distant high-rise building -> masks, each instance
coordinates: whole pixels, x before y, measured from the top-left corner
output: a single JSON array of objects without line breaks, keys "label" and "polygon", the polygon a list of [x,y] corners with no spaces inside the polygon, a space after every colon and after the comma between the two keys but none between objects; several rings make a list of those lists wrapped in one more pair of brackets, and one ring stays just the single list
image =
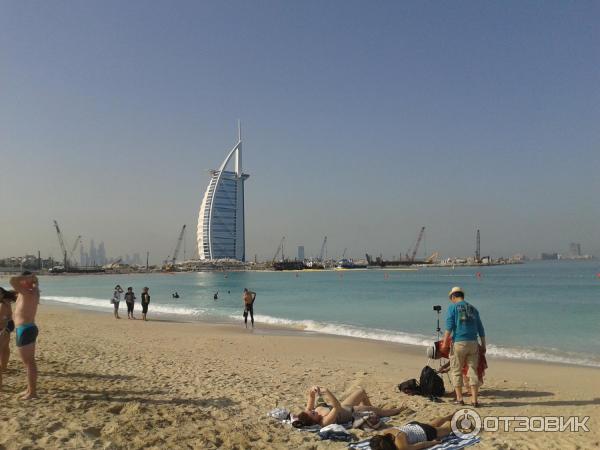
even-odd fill
[{"label": "distant high-rise building", "polygon": [[544,260],[558,260],[558,253],[541,253],[541,259]]},{"label": "distant high-rise building", "polygon": [[97,263],[97,254],[95,245],[93,239],[91,239],[90,243],[89,260],[90,258],[89,264],[92,265],[98,264]]},{"label": "distant high-rise building", "polygon": [[[238,131],[238,142],[229,153],[218,170],[212,170],[209,184],[205,192],[200,208],[197,232],[197,243],[200,260],[225,259],[236,259],[245,262],[245,222],[244,199],[244,182],[250,176],[242,172],[242,151],[241,126]],[[233,170],[226,168],[233,161]]]},{"label": "distant high-rise building", "polygon": [[79,248],[80,252],[80,266],[86,266],[85,254],[83,246],[83,244],[81,244]]},{"label": "distant high-rise building", "polygon": [[97,264],[100,265],[104,265],[107,263],[104,242],[100,242],[100,243],[97,250],[97,260],[98,258]]},{"label": "distant high-rise building", "polygon": [[298,246],[298,250],[297,255],[298,253],[297,259],[301,261],[305,259],[305,251],[304,246]]},{"label": "distant high-rise building", "polygon": [[570,243],[569,248],[569,253],[571,257],[574,257],[581,256],[581,247],[580,243]]}]

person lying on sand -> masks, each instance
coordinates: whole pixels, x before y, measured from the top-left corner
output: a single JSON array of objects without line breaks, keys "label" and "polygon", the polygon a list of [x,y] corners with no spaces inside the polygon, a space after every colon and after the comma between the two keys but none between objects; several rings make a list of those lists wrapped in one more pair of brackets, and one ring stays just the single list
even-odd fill
[{"label": "person lying on sand", "polygon": [[[318,424],[323,427],[334,423],[343,424],[353,420],[353,413],[372,412],[380,417],[398,415],[405,407],[386,409],[380,408],[373,406],[365,390],[361,388],[359,388],[341,402],[326,388],[317,386],[312,386],[307,393],[307,404],[305,410],[299,414],[293,424],[297,427],[308,426]],[[326,402],[321,399],[317,402],[317,395],[323,396]]]},{"label": "person lying on sand", "polygon": [[441,439],[452,433],[451,422],[453,414],[435,419],[428,423],[424,423],[413,421],[401,427],[393,427],[385,430],[370,439],[370,448],[373,450],[415,450],[424,449],[435,445],[441,443]]},{"label": "person lying on sand", "polygon": [[16,330],[16,345],[20,356],[26,368],[27,374],[27,390],[23,392],[20,398],[23,400],[28,400],[37,397],[36,387],[37,383],[37,368],[35,358],[35,344],[38,334],[38,329],[35,323],[35,318],[39,302],[40,296],[39,286],[37,277],[29,272],[23,272],[22,276],[12,277],[9,282],[18,294],[15,307],[14,318]]},{"label": "person lying on sand", "polygon": [[0,287],[0,391],[2,388],[2,374],[7,368],[10,355],[10,334],[14,329],[15,327],[12,314],[12,303],[16,301],[16,291],[8,291]]}]

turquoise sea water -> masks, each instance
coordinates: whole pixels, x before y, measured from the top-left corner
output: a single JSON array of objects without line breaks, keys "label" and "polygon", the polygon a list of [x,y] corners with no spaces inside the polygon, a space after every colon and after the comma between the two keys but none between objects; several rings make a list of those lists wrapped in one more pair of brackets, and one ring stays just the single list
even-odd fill
[{"label": "turquoise sea water", "polygon": [[[476,268],[425,268],[414,271],[372,270],[312,272],[228,272],[100,276],[66,276],[44,277],[40,280],[43,300],[109,311],[113,307],[109,302],[115,283],[125,287],[132,286],[139,300],[142,287],[149,286],[152,298],[150,314],[163,313],[179,315],[200,320],[242,321],[241,291],[245,287],[256,291],[255,318],[259,327],[261,323],[279,324],[312,331],[419,345],[429,344],[435,335],[436,316],[432,309],[434,303],[442,306],[441,327],[448,304],[447,294],[452,286],[459,285],[466,289],[467,299],[479,309],[486,331],[490,354],[503,357],[553,361],[600,367],[600,270],[600,262],[539,262],[517,265]],[[172,299],[171,295],[176,289],[182,297],[178,300]],[[212,295],[219,290],[219,299],[215,302]],[[477,271],[481,272],[481,278],[475,276]]]}]

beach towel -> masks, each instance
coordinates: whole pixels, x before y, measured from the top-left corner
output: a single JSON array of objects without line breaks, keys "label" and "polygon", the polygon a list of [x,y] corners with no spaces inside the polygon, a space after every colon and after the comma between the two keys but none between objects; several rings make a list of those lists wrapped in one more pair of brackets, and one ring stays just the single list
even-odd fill
[{"label": "beach towel", "polygon": [[[289,410],[282,408],[276,408],[266,414],[268,416],[277,420],[287,425],[291,426],[295,416],[289,414]],[[309,426],[304,427],[294,428],[301,431],[306,431],[316,433],[321,430],[321,426],[317,424]],[[354,419],[361,417],[361,416],[365,414],[360,413],[356,413],[353,418],[353,420],[341,425],[346,429],[350,429],[353,428]],[[386,423],[392,419],[389,417],[381,417],[379,422]]]},{"label": "beach towel", "polygon": [[[314,425],[297,428],[292,426],[292,420],[287,419],[280,422],[291,426],[295,429],[301,431],[309,431],[307,432],[317,433],[322,429],[321,425],[317,424]],[[352,427],[353,422],[351,421],[340,425],[341,426],[345,429],[351,429]]]},{"label": "beach towel", "polygon": [[[428,448],[430,450],[457,450],[474,445],[480,442],[480,437],[477,436],[463,439],[452,434],[442,440],[442,443]],[[364,440],[357,443],[352,443],[347,446],[351,449],[360,450],[370,450],[370,438]]]},{"label": "beach towel", "polygon": [[346,430],[346,428],[338,424],[331,424],[320,429],[318,434],[321,439],[324,440],[342,441],[349,442],[356,439],[355,437]]}]

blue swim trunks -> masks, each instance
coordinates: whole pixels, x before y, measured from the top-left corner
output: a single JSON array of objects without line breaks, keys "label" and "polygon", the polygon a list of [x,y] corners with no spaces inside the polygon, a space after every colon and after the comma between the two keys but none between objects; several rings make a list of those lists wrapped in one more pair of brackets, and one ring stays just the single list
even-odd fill
[{"label": "blue swim trunks", "polygon": [[17,347],[22,347],[30,344],[35,343],[38,335],[38,330],[37,326],[33,323],[28,323],[16,327],[16,343]]}]

